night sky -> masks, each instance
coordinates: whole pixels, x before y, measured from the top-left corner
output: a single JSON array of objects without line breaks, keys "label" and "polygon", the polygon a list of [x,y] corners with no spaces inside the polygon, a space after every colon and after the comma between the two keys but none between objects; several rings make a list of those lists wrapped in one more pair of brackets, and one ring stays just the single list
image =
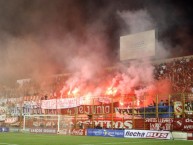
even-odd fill
[{"label": "night sky", "polygon": [[[163,51],[168,54],[162,58],[169,58],[181,56],[193,55],[192,39],[193,29],[193,11],[191,1],[181,0],[94,0],[0,0],[0,84],[9,84],[17,79],[39,76],[49,74],[53,74],[76,71],[80,70],[82,66],[95,64],[96,68],[110,66],[119,61],[119,37],[133,32],[133,26],[129,25],[132,19],[136,22],[134,29],[141,31],[150,28],[155,28],[157,32],[157,39],[162,45]],[[123,14],[128,15],[130,19],[129,22],[121,17]],[[147,18],[151,27],[145,27]],[[159,50],[158,53],[163,52]]]}]

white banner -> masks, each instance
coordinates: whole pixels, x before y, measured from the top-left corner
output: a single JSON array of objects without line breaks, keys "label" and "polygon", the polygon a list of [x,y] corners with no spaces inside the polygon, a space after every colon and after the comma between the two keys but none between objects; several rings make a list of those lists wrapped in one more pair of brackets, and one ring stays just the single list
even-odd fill
[{"label": "white banner", "polygon": [[44,109],[60,109],[71,108],[76,107],[81,105],[83,101],[83,98],[79,97],[81,98],[71,98],[59,99],[43,100],[42,99],[41,108]]},{"label": "white banner", "polygon": [[5,119],[5,123],[10,124],[14,123],[18,121],[18,117],[9,117]]},{"label": "white banner", "polygon": [[171,133],[168,131],[159,131],[143,130],[125,130],[124,135],[125,138],[146,138],[161,139],[171,139]]},{"label": "white banner", "polygon": [[0,115],[0,121],[5,121],[6,117],[6,115],[4,114],[2,115]]},{"label": "white banner", "polygon": [[173,138],[176,139],[186,140],[187,138],[187,132],[177,131],[173,131],[172,134]]}]

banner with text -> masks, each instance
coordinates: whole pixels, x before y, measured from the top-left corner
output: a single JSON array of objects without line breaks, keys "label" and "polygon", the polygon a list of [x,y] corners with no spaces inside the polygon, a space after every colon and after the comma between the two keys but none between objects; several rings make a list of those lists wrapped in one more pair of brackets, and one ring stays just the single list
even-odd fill
[{"label": "banner with text", "polygon": [[71,135],[80,136],[85,136],[85,129],[71,129],[70,135],[71,133]]},{"label": "banner with text", "polygon": [[71,108],[79,106],[82,104],[83,98],[79,97],[81,98],[72,98],[58,99],[42,100],[41,107],[43,109],[60,109]]},{"label": "banner with text", "polygon": [[57,133],[57,129],[51,128],[30,128],[30,133],[34,133],[43,134],[56,134]]},{"label": "banner with text", "polygon": [[125,130],[124,135],[125,138],[145,138],[160,139],[171,139],[171,133],[168,131],[158,131],[142,130]]}]

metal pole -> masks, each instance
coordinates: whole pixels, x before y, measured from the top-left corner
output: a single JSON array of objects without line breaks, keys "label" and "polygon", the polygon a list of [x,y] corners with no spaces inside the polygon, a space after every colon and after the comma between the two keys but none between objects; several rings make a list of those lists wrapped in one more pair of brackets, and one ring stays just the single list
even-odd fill
[{"label": "metal pole", "polygon": [[23,132],[25,129],[25,122],[26,122],[25,118],[26,116],[24,114],[24,118],[23,127]]},{"label": "metal pole", "polygon": [[114,112],[114,107],[113,102],[113,98],[111,98],[111,121],[112,125],[111,123],[111,129],[113,129],[113,120],[114,114],[113,116]]},{"label": "metal pole", "polygon": [[59,134],[60,128],[60,115],[58,115],[58,126],[57,131]]},{"label": "metal pole", "polygon": [[132,127],[133,129],[134,121],[134,95],[132,98],[132,125],[133,123]]},{"label": "metal pole", "polygon": [[156,117],[157,119],[159,117],[158,113],[159,115],[158,104],[158,94],[156,97]]}]

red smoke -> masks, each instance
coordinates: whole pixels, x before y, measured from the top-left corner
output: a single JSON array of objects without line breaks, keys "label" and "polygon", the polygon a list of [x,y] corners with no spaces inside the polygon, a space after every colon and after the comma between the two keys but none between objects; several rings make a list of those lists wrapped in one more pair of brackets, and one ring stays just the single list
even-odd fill
[{"label": "red smoke", "polygon": [[[88,79],[88,78],[83,75],[82,77],[82,73],[77,73],[68,79],[60,92],[62,98],[67,97],[85,97],[87,100],[93,98],[110,97],[114,99],[114,101],[122,102],[122,105],[128,104],[134,100],[130,99],[133,97],[136,99],[133,105],[138,106],[143,105],[147,106],[157,99],[155,99],[157,95],[163,96],[171,93],[171,85],[169,80],[159,80],[159,81],[154,79],[153,71],[153,67],[150,63],[146,61],[147,62],[138,62],[132,63],[127,67],[121,71],[114,70],[114,71],[104,73],[103,71],[101,74]],[[139,102],[145,99],[145,102]]]}]

